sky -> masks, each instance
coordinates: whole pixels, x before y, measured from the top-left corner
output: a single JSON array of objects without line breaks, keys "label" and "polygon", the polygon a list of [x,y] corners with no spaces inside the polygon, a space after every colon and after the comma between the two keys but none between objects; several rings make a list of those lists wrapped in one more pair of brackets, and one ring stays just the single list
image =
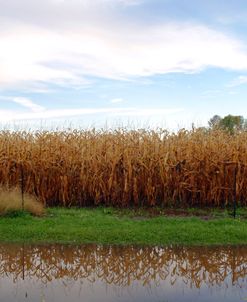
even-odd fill
[{"label": "sky", "polygon": [[247,116],[247,5],[246,0],[123,0],[0,0],[0,127],[7,129],[13,127],[39,128],[76,127],[108,127],[123,126],[146,127],[161,127],[171,129],[190,128],[193,122],[195,126],[206,126],[209,119],[216,114],[223,116],[230,114]]}]

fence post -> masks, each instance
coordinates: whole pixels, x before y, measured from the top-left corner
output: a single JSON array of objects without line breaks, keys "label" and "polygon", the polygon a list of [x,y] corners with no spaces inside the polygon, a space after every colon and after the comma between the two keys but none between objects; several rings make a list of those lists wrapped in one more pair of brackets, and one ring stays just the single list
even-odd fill
[{"label": "fence post", "polygon": [[233,208],[234,206],[233,211],[234,220],[236,218],[236,214],[237,202],[237,187],[236,189],[237,183],[237,172],[238,168],[236,163],[234,171],[234,180],[233,195]]},{"label": "fence post", "polygon": [[23,167],[22,163],[20,167],[21,169],[21,181],[20,179],[21,183],[21,197],[22,201],[21,199],[22,205],[22,211],[24,211],[24,174]]}]

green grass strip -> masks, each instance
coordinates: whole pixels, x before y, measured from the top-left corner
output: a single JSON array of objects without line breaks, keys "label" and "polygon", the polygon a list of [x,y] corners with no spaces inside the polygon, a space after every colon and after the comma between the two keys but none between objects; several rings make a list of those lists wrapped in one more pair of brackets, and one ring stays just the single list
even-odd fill
[{"label": "green grass strip", "polygon": [[32,216],[26,213],[18,213],[4,217],[0,217],[0,242],[9,242],[50,243],[71,243],[124,244],[159,245],[228,245],[247,244],[247,228],[246,209],[241,209],[236,219],[233,219],[228,212],[215,210],[202,212],[199,216],[194,215],[195,210],[187,210],[188,216],[182,215],[173,215],[167,216],[163,210],[159,215],[153,216],[146,211],[120,210],[109,208],[75,209],[53,208],[47,210],[46,216],[40,218]]}]

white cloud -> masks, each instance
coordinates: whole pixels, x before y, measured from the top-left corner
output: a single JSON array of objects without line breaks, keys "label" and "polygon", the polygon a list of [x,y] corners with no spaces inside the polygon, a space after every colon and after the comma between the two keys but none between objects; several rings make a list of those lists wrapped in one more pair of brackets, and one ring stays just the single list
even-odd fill
[{"label": "white cloud", "polygon": [[7,0],[9,1],[0,0],[0,5],[1,29],[10,27],[7,23],[10,19],[12,20],[11,24],[18,22],[22,22],[24,24],[31,24],[54,29],[60,29],[78,27],[102,23],[100,22],[108,23],[111,19],[115,19],[119,20],[118,12],[129,6],[130,10],[132,6],[140,5],[144,0],[41,0]]},{"label": "white cloud", "polygon": [[130,6],[134,5],[138,5],[142,4],[143,0],[118,0],[119,2],[125,5]]},{"label": "white cloud", "polygon": [[[12,123],[17,126],[27,125],[26,122],[30,122],[36,124],[42,121],[48,121],[49,123],[55,120],[57,123],[60,120],[63,125],[65,121],[69,122],[73,118],[77,117],[79,118],[84,117],[83,120],[85,120],[86,116],[90,116],[90,120],[97,117],[97,121],[109,121],[109,125],[114,126],[114,121],[127,122],[127,126],[130,122],[129,118],[133,119],[138,121],[138,125],[142,119],[142,121],[147,120],[160,127],[164,121],[169,121],[169,125],[174,125],[174,116],[179,117],[180,121],[182,115],[183,117],[185,110],[182,108],[154,108],[124,107],[114,107],[92,108],[83,108],[51,109],[46,108],[35,103],[30,99],[22,97],[12,97],[0,96],[0,100],[17,103],[27,110],[0,110],[0,120],[2,124],[10,123],[9,126],[13,125]],[[112,99],[117,103],[115,104],[121,103],[122,99]],[[79,122],[78,126],[82,122]]]},{"label": "white cloud", "polygon": [[71,109],[67,108],[69,109],[56,109],[54,110],[48,109],[41,112],[29,112],[21,113],[17,111],[0,111],[0,119],[3,121],[25,120],[46,119],[50,119],[64,117],[83,116],[81,115],[95,114],[110,113],[112,114],[121,112],[125,110],[129,110],[127,107],[126,109],[120,108],[81,108]]},{"label": "white cloud", "polygon": [[2,25],[0,32],[0,88],[11,87],[22,89],[22,87],[41,85],[45,90],[45,84],[53,84],[74,87],[80,87],[88,84],[88,78],[92,76],[116,79],[128,79],[172,72],[196,72],[209,66],[227,69],[240,70],[247,70],[247,53],[244,44],[240,41],[216,30],[198,24],[182,23],[159,23],[155,25],[150,25],[143,23],[132,24],[123,18],[117,18],[122,3],[133,4],[140,2],[133,0],[90,0],[50,1],[12,0],[6,1],[0,0],[0,21]]},{"label": "white cloud", "polygon": [[[0,100],[9,102],[13,102],[21,106],[30,110],[34,113],[39,113],[44,111],[45,109],[46,108],[33,102],[32,100],[25,97],[16,97],[4,96],[0,96]],[[6,113],[10,112],[11,111],[6,111]]]},{"label": "white cloud", "polygon": [[124,101],[124,99],[122,98],[115,98],[110,101],[110,102],[114,104],[119,103],[125,102]]},{"label": "white cloud", "polygon": [[231,82],[228,86],[229,87],[235,87],[240,85],[245,84],[247,83],[247,76],[239,76]]},{"label": "white cloud", "polygon": [[201,97],[206,98],[214,98],[219,97],[219,96],[222,92],[221,90],[217,89],[211,89],[209,90],[204,91],[201,93]]},{"label": "white cloud", "polygon": [[13,103],[14,102],[29,109],[33,112],[41,112],[45,110],[45,108],[44,107],[34,103],[33,101],[27,98],[21,97],[14,97],[13,99]]},{"label": "white cloud", "polygon": [[180,108],[172,108],[168,109],[164,108],[151,109],[143,109],[131,107],[115,108],[105,108],[93,108],[59,109],[52,110],[48,109],[43,109],[42,111],[22,112],[15,111],[11,110],[0,110],[0,118],[1,122],[5,122],[27,120],[39,120],[59,118],[63,117],[64,118],[87,115],[93,115],[106,114],[111,117],[122,116],[130,116],[141,117],[145,116],[147,117],[157,115],[162,115],[164,116],[174,114],[184,110]]},{"label": "white cloud", "polygon": [[118,79],[127,79],[132,77],[152,75],[173,72],[195,72],[208,66],[241,70],[247,69],[247,56],[241,49],[241,43],[222,34],[203,27],[164,25],[147,29],[142,30],[134,29],[130,32],[116,29],[111,32],[102,29],[76,30],[72,33],[66,33],[60,34],[42,29],[27,27],[16,29],[7,35],[0,34],[0,86],[11,86],[20,85],[27,82],[44,82],[62,85],[81,86],[88,82],[84,79],[88,76],[94,76]]},{"label": "white cloud", "polygon": [[144,108],[146,109],[138,108],[133,108],[125,111],[123,111],[118,113],[119,116],[125,116],[143,117],[147,117],[162,116],[171,115],[182,112],[185,110],[181,108]]}]

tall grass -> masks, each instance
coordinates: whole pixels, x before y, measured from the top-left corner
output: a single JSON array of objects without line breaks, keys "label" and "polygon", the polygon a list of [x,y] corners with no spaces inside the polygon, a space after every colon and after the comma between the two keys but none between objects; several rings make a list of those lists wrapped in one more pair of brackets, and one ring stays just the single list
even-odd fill
[{"label": "tall grass", "polygon": [[94,130],[87,131],[39,132],[38,133],[0,131],[0,184],[10,187],[19,186],[23,171],[25,192],[35,195],[47,206],[86,206],[102,204],[116,206],[164,206],[168,205],[181,206],[224,206],[232,202],[234,193],[234,174],[236,170],[236,193],[238,202],[242,205],[247,205],[247,132],[240,132],[232,135],[222,131],[206,131],[202,129],[195,129],[191,131],[182,130],[176,134],[169,133],[165,130],[144,130],[128,131],[124,129],[119,129],[114,131]]},{"label": "tall grass", "polygon": [[22,210],[36,216],[40,216],[45,213],[44,212],[44,208],[42,204],[34,197],[28,194],[24,194],[23,199],[24,197],[24,203],[22,204],[21,192],[19,189],[15,188],[7,189],[9,188],[0,188],[0,215],[8,215],[20,214]]}]

